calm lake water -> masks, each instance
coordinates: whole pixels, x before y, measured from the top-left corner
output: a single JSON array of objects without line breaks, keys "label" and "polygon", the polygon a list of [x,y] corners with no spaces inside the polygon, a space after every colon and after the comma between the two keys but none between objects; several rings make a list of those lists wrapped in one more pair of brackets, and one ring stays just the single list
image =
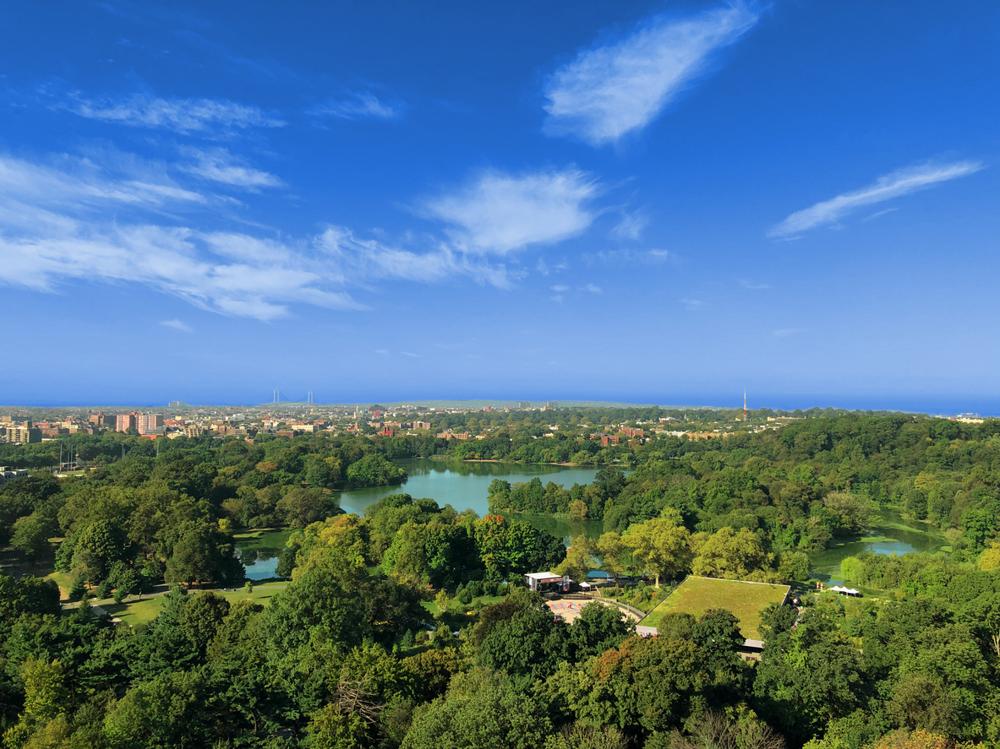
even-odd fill
[{"label": "calm lake water", "polygon": [[577,484],[590,484],[597,473],[597,468],[493,463],[477,463],[449,462],[426,459],[397,461],[409,474],[408,480],[399,486],[377,487],[346,491],[339,494],[340,506],[347,512],[363,514],[365,509],[383,497],[398,493],[406,493],[416,498],[433,498],[440,505],[450,505],[458,511],[470,509],[482,516],[488,512],[487,496],[489,484],[495,479],[507,480],[510,484],[527,482],[537,477],[544,483],[553,482],[567,488]]},{"label": "calm lake water", "polygon": [[245,574],[247,579],[255,581],[269,580],[277,577],[277,572],[278,556],[263,557],[265,556],[259,556],[253,563],[245,564]]},{"label": "calm lake water", "polygon": [[[340,505],[346,512],[364,514],[365,509],[384,497],[398,493],[407,493],[416,498],[432,498],[441,505],[450,505],[459,511],[471,509],[481,516],[488,512],[487,494],[490,482],[498,478],[513,483],[526,482],[537,476],[544,483],[551,481],[568,488],[575,484],[590,484],[596,474],[596,468],[490,463],[469,463],[416,459],[398,462],[408,471],[408,479],[403,485],[370,488],[341,492],[339,496]],[[903,520],[895,510],[882,510],[869,535],[856,540],[848,541],[813,555],[812,560],[813,574],[833,584],[843,582],[839,575],[840,563],[843,558],[867,551],[875,553],[900,555],[915,551],[930,552],[940,549],[946,542],[939,534]],[[257,555],[254,561],[245,565],[248,579],[263,580],[275,577],[278,555],[288,532],[272,532],[256,543],[237,546],[253,546]],[[567,518],[544,515],[523,515],[533,525],[567,541],[578,535],[597,536],[603,531],[600,521],[571,521]]]},{"label": "calm lake water", "polygon": [[844,582],[840,576],[840,564],[843,559],[866,551],[882,555],[901,555],[912,552],[933,552],[942,548],[946,543],[943,537],[928,527],[904,521],[896,510],[885,509],[880,511],[878,520],[868,535],[859,539],[845,542],[813,555],[812,564],[814,574],[821,578],[828,578],[829,584],[838,584]]},{"label": "calm lake water", "polygon": [[[567,488],[577,484],[590,484],[597,473],[597,468],[495,463],[475,463],[449,462],[426,459],[397,461],[408,473],[408,480],[401,485],[369,488],[340,492],[338,497],[341,508],[347,512],[362,515],[367,508],[382,498],[393,494],[406,493],[416,498],[432,498],[441,506],[450,505],[458,511],[470,509],[482,516],[488,512],[488,486],[495,479],[503,479],[513,484],[527,482],[537,477],[544,483],[553,482]],[[567,541],[573,536],[583,534],[594,537],[601,533],[600,521],[571,521],[567,518],[544,515],[524,515],[523,517],[535,526]],[[257,558],[251,563],[245,563],[247,579],[263,580],[275,577],[278,553],[282,547],[268,548],[266,544],[256,544]]]}]

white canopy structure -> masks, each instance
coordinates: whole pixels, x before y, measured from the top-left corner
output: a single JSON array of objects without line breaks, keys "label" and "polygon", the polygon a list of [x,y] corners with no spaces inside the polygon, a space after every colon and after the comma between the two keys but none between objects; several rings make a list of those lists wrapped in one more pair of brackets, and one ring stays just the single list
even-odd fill
[{"label": "white canopy structure", "polygon": [[842,586],[837,585],[829,588],[830,591],[835,592],[839,594],[854,597],[862,597],[862,594],[859,590]]}]

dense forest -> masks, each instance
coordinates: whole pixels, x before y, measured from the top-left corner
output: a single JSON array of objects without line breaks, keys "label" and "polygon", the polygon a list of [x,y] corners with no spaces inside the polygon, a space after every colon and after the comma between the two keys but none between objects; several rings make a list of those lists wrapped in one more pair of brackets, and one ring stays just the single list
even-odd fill
[{"label": "dense forest", "polygon": [[[990,747],[1000,745],[1000,422],[969,424],[898,414],[811,413],[773,428],[733,430],[724,438],[696,440],[664,435],[602,447],[589,435],[617,422],[686,417],[657,410],[568,409],[541,414],[455,414],[450,429],[489,430],[489,439],[454,442],[431,437],[303,436],[146,441],[117,434],[67,438],[95,470],[60,480],[41,470],[0,486],[0,544],[7,573],[0,575],[0,725],[4,747],[403,747],[667,749],[825,749]],[[522,573],[550,568],[580,579],[595,565],[637,582],[619,595],[661,597],[685,575],[790,583],[803,603],[768,607],[760,620],[766,647],[758,662],[739,657],[745,634],[727,611],[666,615],[655,638],[640,638],[614,608],[589,604],[572,624],[554,618],[541,597],[522,588]],[[406,476],[394,459],[431,457],[586,462],[602,466],[588,486],[493,481],[484,518],[401,492],[382,499],[359,517],[339,511],[337,490],[402,483]],[[944,536],[941,552],[894,557],[866,553],[844,559],[842,575],[873,593],[857,601],[813,593],[812,555],[863,533],[885,507]],[[223,591],[244,586],[233,534],[243,528],[292,527],[277,569],[290,582],[266,602],[226,599]],[[140,595],[159,597],[159,615],[143,628],[113,623],[98,614],[88,600],[133,600]],[[600,522],[603,532],[564,543],[523,519],[524,512]],[[52,443],[5,449],[4,462],[36,468],[51,464]]]}]

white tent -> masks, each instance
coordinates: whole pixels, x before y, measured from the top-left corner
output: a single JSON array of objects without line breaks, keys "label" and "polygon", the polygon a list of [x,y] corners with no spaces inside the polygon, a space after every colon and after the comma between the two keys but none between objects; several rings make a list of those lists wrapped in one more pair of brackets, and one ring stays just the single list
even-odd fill
[{"label": "white tent", "polygon": [[861,597],[861,593],[859,590],[837,585],[839,586],[832,586],[829,590],[836,593],[853,597]]}]

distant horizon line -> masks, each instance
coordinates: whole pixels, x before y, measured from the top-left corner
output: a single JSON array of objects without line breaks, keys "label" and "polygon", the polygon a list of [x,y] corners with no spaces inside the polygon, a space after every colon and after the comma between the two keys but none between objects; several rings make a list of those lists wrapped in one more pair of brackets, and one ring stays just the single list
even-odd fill
[{"label": "distant horizon line", "polygon": [[[240,402],[191,402],[179,400],[165,402],[125,403],[39,403],[0,404],[0,410],[19,409],[112,410],[190,408],[265,409],[269,407],[334,408],[370,407],[374,405],[389,407],[413,406],[422,407],[517,407],[522,403],[534,408],[548,404],[568,408],[658,408],[666,410],[723,410],[742,411],[742,401],[724,405],[708,401],[667,403],[644,400],[563,399],[553,398],[462,398],[452,399],[420,398],[385,400],[370,399],[321,402],[314,401]],[[818,410],[827,410],[878,413],[883,412],[937,416],[969,415],[984,418],[994,418],[1000,414],[1000,397],[992,398],[931,397],[925,398],[892,398],[828,396],[829,401],[813,396],[793,396],[774,399],[785,403],[772,405],[768,403],[754,406],[751,398],[750,411],[792,412]],[[972,404],[972,400],[981,401],[978,408]]]}]

